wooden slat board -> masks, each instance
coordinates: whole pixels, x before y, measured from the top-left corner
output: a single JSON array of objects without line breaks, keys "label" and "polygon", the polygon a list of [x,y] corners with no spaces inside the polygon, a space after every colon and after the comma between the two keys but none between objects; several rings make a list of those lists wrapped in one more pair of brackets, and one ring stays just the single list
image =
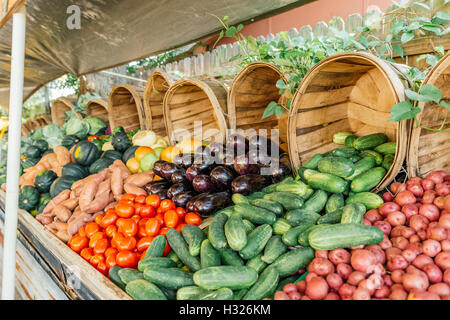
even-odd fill
[{"label": "wooden slat board", "polygon": [[[127,300],[131,299],[128,295],[99,272],[80,256],[76,253],[49,231],[27,212],[19,209],[18,214],[18,228],[23,236],[33,246],[55,275],[59,281],[63,284],[65,293],[73,299],[100,300]],[[3,208],[5,193],[0,191],[0,204]]]},{"label": "wooden slat board", "polygon": [[407,125],[405,121],[399,123],[388,121],[391,107],[402,99],[404,94],[403,84],[396,72],[389,64],[369,54],[363,53],[344,53],[331,56],[316,64],[307,74],[300,85],[291,105],[288,126],[288,141],[290,158],[296,170],[315,153],[323,153],[337,147],[332,141],[333,134],[340,131],[350,131],[359,136],[382,132],[388,136],[390,141],[397,141],[397,150],[393,165],[375,190],[382,189],[397,175],[405,158],[407,146]]},{"label": "wooden slat board", "polygon": [[87,103],[86,108],[86,113],[88,116],[92,116],[97,117],[101,119],[108,125],[109,125],[109,107],[108,102],[106,99],[102,98],[95,98],[97,99],[92,99]]},{"label": "wooden slat board", "polygon": [[[52,101],[51,112],[51,114],[52,122],[57,124],[61,128],[64,120],[66,119],[65,112],[72,110],[74,108],[76,100],[75,98],[65,97],[61,97]],[[75,112],[76,117],[79,119],[83,119],[83,115],[79,112]]]},{"label": "wooden slat board", "polygon": [[109,104],[109,122],[112,129],[118,126],[122,126],[126,132],[135,130],[140,128],[144,131],[147,127],[145,112],[142,101],[144,88],[136,87],[129,85],[118,85],[113,87],[109,95],[108,106]]}]

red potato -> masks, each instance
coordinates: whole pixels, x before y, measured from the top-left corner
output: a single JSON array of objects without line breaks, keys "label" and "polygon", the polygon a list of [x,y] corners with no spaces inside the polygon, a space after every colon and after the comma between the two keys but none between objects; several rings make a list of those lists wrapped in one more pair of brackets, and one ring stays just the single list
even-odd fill
[{"label": "red potato", "polygon": [[443,208],[444,210],[445,204],[445,198],[440,196],[440,197],[435,198],[433,202],[433,203],[437,208],[442,210]]},{"label": "red potato", "polygon": [[414,229],[417,232],[421,230],[426,230],[428,226],[429,222],[429,221],[425,216],[421,215],[415,215],[413,216],[412,216],[409,223],[410,227]]},{"label": "red potato", "polygon": [[403,274],[402,283],[404,287],[407,291],[416,290],[420,292],[426,291],[429,285],[429,281],[427,276],[424,272],[420,271],[416,272],[418,273],[406,273],[404,276]]},{"label": "red potato", "polygon": [[345,283],[339,288],[338,292],[342,299],[351,298],[352,298],[353,294],[356,289],[356,287],[351,285],[347,283]]},{"label": "red potato", "polygon": [[373,224],[374,222],[382,220],[383,218],[377,209],[370,209],[365,213],[364,218],[371,222]]},{"label": "red potato", "polygon": [[325,296],[324,300],[340,300],[340,298],[338,294],[334,292],[329,292],[331,293],[328,293],[326,297]]},{"label": "red potato", "polygon": [[436,226],[431,227],[430,224],[427,230],[427,236],[429,239],[438,240],[436,241],[446,240],[447,238],[448,233],[446,229],[438,225]]},{"label": "red potato", "polygon": [[328,293],[329,289],[327,282],[324,278],[320,277],[316,277],[312,278],[306,286],[305,294],[313,300],[321,300],[325,298]]},{"label": "red potato", "polygon": [[393,201],[394,197],[390,192],[387,192],[383,193],[382,197],[385,202],[388,202]]},{"label": "red potato", "polygon": [[379,274],[372,274],[367,278],[368,282],[372,284],[376,290],[381,288],[381,287],[384,283],[383,276]]},{"label": "red potato", "polygon": [[423,195],[422,199],[422,203],[425,204],[432,204],[436,197],[436,192],[433,190],[426,190]]},{"label": "red potato", "polygon": [[274,300],[290,300],[288,295],[285,292],[281,291],[277,291],[274,296]]},{"label": "red potato", "polygon": [[358,284],[358,288],[362,288],[368,290],[368,291],[371,297],[375,292],[376,288],[375,288],[374,284],[367,279],[364,279]]},{"label": "red potato", "polygon": [[404,184],[397,182],[395,182],[390,185],[391,191],[394,195],[401,191],[406,190],[406,184]]},{"label": "red potato", "polygon": [[[450,211],[450,195],[447,195],[445,198],[444,204],[444,208],[446,211]],[[443,212],[442,214],[444,214]]]},{"label": "red potato", "polygon": [[384,251],[380,248],[380,249],[375,248],[371,248],[370,251],[375,254],[376,258],[376,263],[384,264],[386,260],[386,256]]},{"label": "red potato", "polygon": [[318,276],[317,274],[313,272],[309,272],[305,278],[305,282],[307,285],[309,281],[313,278]]},{"label": "red potato", "polygon": [[444,178],[441,173],[437,172],[431,172],[433,173],[429,173],[425,178],[425,179],[429,179],[433,181],[436,184],[442,183],[444,180]]},{"label": "red potato", "polygon": [[302,281],[299,281],[295,284],[297,288],[297,289],[300,293],[304,293],[306,288],[306,284],[305,280],[300,280]]},{"label": "red potato", "polygon": [[430,257],[435,257],[442,249],[439,241],[431,239],[429,239],[423,242],[423,253]]},{"label": "red potato", "polygon": [[391,240],[393,247],[398,248],[401,250],[407,249],[406,248],[409,243],[409,241],[405,238],[401,236],[399,237],[395,237],[391,239]]},{"label": "red potato", "polygon": [[406,221],[406,217],[402,212],[398,211],[396,211],[389,213],[387,216],[387,222],[389,222],[393,227],[398,226],[404,225]]},{"label": "red potato", "polygon": [[404,259],[408,262],[411,263],[417,256],[417,255],[414,251],[406,249],[401,254]]},{"label": "red potato", "polygon": [[425,230],[421,230],[417,232],[418,237],[419,235],[420,240],[422,240],[423,241],[427,239],[427,234]]},{"label": "red potato", "polygon": [[283,288],[283,291],[288,294],[291,292],[297,292],[297,288],[295,284],[293,283],[288,283],[290,284],[286,284]]},{"label": "red potato", "polygon": [[315,273],[320,276],[325,276],[334,272],[335,268],[331,261],[325,258],[314,258],[311,262],[308,267],[308,270]]},{"label": "red potato", "polygon": [[419,214],[422,216],[426,217],[429,221],[438,221],[439,219],[440,212],[438,207],[436,205],[432,204],[424,204],[420,207],[419,212]]},{"label": "red potato", "polygon": [[432,259],[428,256],[424,254],[422,254],[418,256],[413,260],[412,265],[418,268],[418,269],[422,269],[423,267],[424,266],[428,264],[434,264],[433,259]]},{"label": "red potato", "polygon": [[407,205],[408,204],[412,204],[416,203],[417,200],[413,193],[410,191],[406,190],[398,193],[394,199],[394,202],[401,206]]},{"label": "red potato", "polygon": [[336,267],[336,271],[341,278],[345,280],[349,277],[353,270],[351,266],[349,264],[343,263],[338,263]]},{"label": "red potato", "polygon": [[354,292],[352,296],[353,300],[370,300],[371,295],[369,291],[367,289],[363,288],[357,288]]},{"label": "red potato", "polygon": [[390,293],[390,290],[388,286],[384,285],[379,288],[381,289],[377,289],[374,294],[374,297],[379,299],[388,297]]},{"label": "red potato", "polygon": [[423,179],[421,183],[423,188],[425,191],[434,189],[435,184],[433,180],[429,179],[425,178],[427,179]]},{"label": "red potato", "polygon": [[375,255],[375,254],[368,250],[363,249],[359,249],[352,252],[351,261],[351,266],[357,271],[359,271],[367,273],[371,273],[375,264],[377,263],[377,259]]},{"label": "red potato", "polygon": [[417,255],[421,254],[423,252],[422,248],[422,244],[420,242],[418,243],[413,243],[409,242],[411,243],[407,246],[406,250],[410,250],[414,252]]},{"label": "red potato", "polygon": [[328,250],[316,250],[315,253],[315,257],[318,258],[323,258],[327,259],[328,257]]},{"label": "red potato", "polygon": [[405,274],[405,271],[401,270],[397,269],[399,270],[396,270],[392,271],[391,276],[392,282],[397,283],[402,283],[402,279],[404,274]]},{"label": "red potato", "polygon": [[406,219],[409,221],[411,217],[418,214],[419,210],[419,209],[416,204],[408,204],[404,206],[403,206],[401,211],[405,214]]},{"label": "red potato", "polygon": [[446,195],[450,194],[450,187],[447,185],[443,183],[438,183],[440,184],[436,184],[435,189],[437,195],[443,197],[448,196]]},{"label": "red potato", "polygon": [[384,234],[383,240],[379,243],[380,247],[384,250],[388,250],[387,249],[392,247],[392,243],[391,242],[386,234]]},{"label": "red potato", "polygon": [[434,293],[439,295],[441,297],[450,295],[450,288],[447,284],[440,282],[442,283],[437,283],[430,285],[429,289],[428,287],[428,292]]},{"label": "red potato", "polygon": [[398,248],[392,247],[385,250],[386,258],[387,260],[391,260],[393,257],[401,254],[402,250]]},{"label": "red potato", "polygon": [[328,275],[327,274],[326,280],[330,288],[337,290],[341,287],[343,283],[343,279],[336,273],[332,273]]},{"label": "red potato", "polygon": [[383,274],[383,279],[384,285],[389,286],[387,287],[391,287],[393,285],[393,281],[391,275],[386,275],[388,274],[384,275]]},{"label": "red potato", "polygon": [[450,267],[450,252],[446,251],[447,252],[441,252],[435,256],[435,264],[441,268],[443,270],[449,269]]},{"label": "red potato", "polygon": [[448,239],[444,240],[443,239],[440,243],[441,245],[442,251],[450,251],[450,240]]},{"label": "red potato", "polygon": [[421,240],[420,239],[418,235],[416,234],[414,235],[409,238],[410,244],[420,243]]},{"label": "red potato", "polygon": [[401,236],[403,236],[403,237],[408,239],[416,233],[415,230],[409,227],[406,227],[401,230]]},{"label": "red potato", "polygon": [[372,223],[368,220],[364,218],[362,222],[363,225],[372,226]]},{"label": "red potato", "polygon": [[301,300],[301,296],[299,292],[295,291],[293,292],[289,292],[288,295],[290,300]]},{"label": "red potato", "polygon": [[308,296],[304,295],[301,299],[302,300],[311,300]]},{"label": "red potato", "polygon": [[391,231],[391,226],[388,222],[384,221],[378,221],[374,223],[373,226],[379,228],[385,235],[389,235]]},{"label": "red potato", "polygon": [[386,202],[380,206],[378,210],[379,210],[379,213],[383,216],[387,216],[390,212],[399,211],[401,208],[397,203],[393,202]]},{"label": "red potato", "polygon": [[443,278],[443,274],[442,272],[437,265],[431,263],[423,266],[422,270],[425,272],[431,284],[432,283],[437,283],[441,282]]},{"label": "red potato", "polygon": [[347,283],[351,285],[357,286],[362,280],[366,279],[367,275],[366,273],[358,271],[353,271],[349,276],[347,280]]},{"label": "red potato", "polygon": [[402,270],[406,269],[408,267],[409,263],[402,255],[397,255],[393,257],[391,258],[393,259],[389,259],[386,266],[390,271],[399,270],[399,269]]},{"label": "red potato", "polygon": [[438,294],[431,292],[425,291],[427,292],[421,292],[416,290],[412,290],[414,291],[411,291],[408,297],[408,299],[421,300],[440,300],[440,298]]},{"label": "red potato", "polygon": [[419,198],[423,196],[424,192],[424,190],[421,184],[419,183],[412,183],[408,185],[407,186],[407,191],[413,192],[411,193],[417,198]]},{"label": "red potato", "polygon": [[450,229],[450,214],[445,214],[440,216],[438,224],[443,227],[447,229]]},{"label": "red potato", "polygon": [[397,288],[396,290],[392,290],[389,296],[389,299],[392,300],[406,300],[406,299],[408,295],[406,291],[402,288]]},{"label": "red potato", "polygon": [[351,254],[346,250],[341,248],[340,249],[336,249],[329,251],[328,255],[328,259],[334,264],[337,265],[341,263],[345,263],[346,264],[350,263]]},{"label": "red potato", "polygon": [[375,265],[373,269],[373,274],[381,275],[385,275],[386,273],[386,269],[385,269],[383,264],[379,263]]},{"label": "red potato", "polygon": [[448,268],[444,271],[443,278],[443,282],[450,286],[450,268]]},{"label": "red potato", "polygon": [[414,178],[410,178],[406,183],[406,186],[413,184],[417,184],[417,183],[421,184],[422,179],[419,177],[412,177]]},{"label": "red potato", "polygon": [[401,236],[401,233],[404,228],[408,228],[406,226],[402,225],[398,226],[395,226],[391,231],[389,236],[392,238],[392,237],[396,237]]}]

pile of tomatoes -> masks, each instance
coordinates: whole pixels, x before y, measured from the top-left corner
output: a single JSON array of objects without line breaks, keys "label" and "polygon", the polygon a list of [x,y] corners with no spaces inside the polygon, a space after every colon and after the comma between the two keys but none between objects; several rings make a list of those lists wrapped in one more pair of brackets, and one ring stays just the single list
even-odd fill
[{"label": "pile of tomatoes", "polygon": [[[124,194],[115,207],[107,210],[102,214],[97,215],[94,221],[86,224],[69,240],[68,244],[72,250],[78,253],[93,266],[106,276],[111,268],[116,265],[121,267],[136,268],[139,261],[145,257],[145,252],[156,235],[165,235],[168,229],[175,228],[180,232],[183,225],[188,224],[199,225],[202,221],[200,215],[194,212],[186,213],[185,209],[178,207],[169,199],[161,200],[158,195],[142,195]],[[167,241],[163,256],[167,256],[171,249]]]}]

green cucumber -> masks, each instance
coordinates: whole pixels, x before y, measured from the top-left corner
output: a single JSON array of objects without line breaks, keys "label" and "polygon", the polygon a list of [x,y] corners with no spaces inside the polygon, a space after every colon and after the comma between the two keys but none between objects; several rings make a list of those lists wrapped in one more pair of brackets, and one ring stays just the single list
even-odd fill
[{"label": "green cucumber", "polygon": [[222,264],[224,265],[239,266],[243,266],[244,262],[237,252],[228,247],[223,248],[218,250],[220,255]]},{"label": "green cucumber", "polygon": [[388,141],[388,137],[383,133],[374,133],[376,134],[365,135],[367,136],[360,137],[354,141],[354,147],[358,150],[365,150],[372,149]]},{"label": "green cucumber", "polygon": [[221,257],[218,251],[213,247],[208,239],[204,239],[201,246],[200,257],[201,265],[201,269],[206,268],[212,266],[219,266],[221,263]]},{"label": "green cucumber", "polygon": [[292,228],[287,232],[283,235],[282,240],[285,245],[290,246],[294,246],[298,244],[298,239],[299,235],[310,227],[314,225],[315,224],[310,223],[306,223],[293,228]]},{"label": "green cucumber", "polygon": [[167,300],[167,298],[160,288],[159,288],[154,284],[150,282],[143,279],[139,279],[129,282],[126,286],[125,290],[134,300]]},{"label": "green cucumber", "polygon": [[371,150],[363,150],[365,151],[361,151],[359,154],[362,158],[369,157],[373,157],[375,160],[377,166],[379,166],[381,165],[383,160],[383,156],[379,153],[375,151]]},{"label": "green cucumber", "polygon": [[[296,275],[290,276],[284,278],[280,281],[279,282],[277,286],[276,291],[282,291],[285,285],[290,283],[294,283],[299,277],[297,273]],[[280,278],[281,280],[281,277]]]},{"label": "green cucumber", "polygon": [[222,213],[229,217],[234,211],[234,205],[232,206],[230,206],[220,210],[215,213],[215,215],[220,214],[218,213]]},{"label": "green cucumber", "polygon": [[384,168],[388,171],[391,167],[394,161],[395,155],[390,154],[386,154],[383,159],[382,166]]},{"label": "green cucumber", "polygon": [[243,219],[246,219],[255,224],[273,224],[276,219],[276,215],[272,212],[268,210],[250,205],[241,203],[235,206],[235,211],[240,214]]},{"label": "green cucumber", "polygon": [[[226,222],[228,218],[227,214],[221,213],[217,213],[213,218],[210,225],[209,226],[208,238],[215,249],[219,249],[224,248],[227,244],[224,228]],[[235,210],[236,210],[238,206],[239,205],[235,206]]]},{"label": "green cucumber", "polygon": [[318,166],[318,170],[323,173],[327,173],[344,178],[350,176],[354,171],[354,166],[353,162],[349,159],[341,157],[325,157],[319,161]]},{"label": "green cucumber", "polygon": [[167,240],[171,248],[177,255],[180,259],[190,270],[195,271],[199,270],[201,267],[200,262],[198,258],[191,255],[189,251],[188,246],[186,242],[178,231],[174,228],[170,228],[166,234]]},{"label": "green cucumber", "polygon": [[195,257],[199,255],[202,241],[206,238],[202,230],[197,226],[189,224],[185,224],[181,229],[181,232],[184,239],[188,245],[189,251],[190,254]]},{"label": "green cucumber", "polygon": [[355,155],[357,154],[357,150],[353,147],[343,146],[345,147],[340,147],[335,149],[330,152],[332,156],[337,157],[349,158],[350,156]]},{"label": "green cucumber", "polygon": [[391,155],[395,155],[396,151],[396,142],[386,142],[374,148],[374,152],[375,151],[384,155],[390,154]]},{"label": "green cucumber", "polygon": [[200,294],[193,297],[192,296],[192,300],[232,300],[233,298],[233,292],[231,289],[227,288],[221,288],[219,289],[214,291],[203,293]]},{"label": "green cucumber", "polygon": [[294,209],[296,210],[291,210],[286,213],[284,217],[291,226],[295,227],[299,225],[307,223],[311,224],[315,224],[320,217],[321,217],[320,214],[310,210],[300,209]]},{"label": "green cucumber", "polygon": [[193,280],[193,273],[177,268],[164,268],[150,267],[145,269],[144,274],[144,279],[153,283],[159,286],[163,286],[170,289],[178,289],[186,286],[190,286],[195,284]]},{"label": "green cucumber", "polygon": [[317,250],[331,250],[339,248],[347,248],[361,245],[378,244],[383,240],[383,232],[379,229],[375,227],[358,224],[346,223],[348,224],[337,224],[323,227],[312,231],[309,236],[308,240],[311,247]]},{"label": "green cucumber", "polygon": [[346,200],[346,204],[355,203],[359,203],[364,205],[368,209],[367,210],[379,208],[384,202],[382,198],[378,195],[374,193],[366,192],[360,192],[362,193],[357,193],[348,197]]},{"label": "green cucumber", "polygon": [[169,300],[176,300],[176,291],[178,291],[174,289],[170,289],[163,286],[158,286],[158,287],[163,293],[167,298]]},{"label": "green cucumber", "polygon": [[253,230],[254,230],[256,226],[253,223],[246,219],[241,220],[243,221],[245,228],[247,234],[248,234]]},{"label": "green cucumber", "polygon": [[193,279],[196,285],[208,290],[216,290],[222,288],[229,288],[233,290],[245,289],[253,285],[257,281],[258,273],[253,268],[245,266],[217,266],[213,267],[210,267],[194,272]]},{"label": "green cucumber", "polygon": [[164,250],[166,246],[166,239],[163,235],[159,235],[155,237],[146,251],[144,259],[147,259],[151,257],[162,257],[163,255]]},{"label": "green cucumber", "polygon": [[211,291],[207,290],[206,290],[200,287],[194,285],[192,286],[188,286],[180,288],[177,290],[176,297],[177,300],[191,300],[196,296],[209,292]]},{"label": "green cucumber", "polygon": [[308,238],[310,233],[314,230],[323,226],[326,226],[330,224],[321,224],[319,225],[312,225],[298,235],[297,241],[301,246],[308,247],[309,245],[309,243]]},{"label": "green cucumber", "polygon": [[348,187],[348,182],[340,177],[331,174],[325,173],[317,173],[312,175],[307,178],[307,182],[315,189],[319,189],[333,193],[341,193],[345,191]]},{"label": "green cucumber", "polygon": [[262,199],[265,194],[266,193],[262,192],[257,191],[252,193],[248,196],[247,197],[248,200]]},{"label": "green cucumber", "polygon": [[233,292],[233,300],[242,300],[243,296],[247,293],[249,289],[247,288],[245,289],[237,290]]},{"label": "green cucumber", "polygon": [[375,167],[376,163],[376,161],[374,157],[370,156],[367,156],[355,163],[354,168],[355,168],[354,173],[350,176],[345,179],[348,180],[352,180],[359,175],[369,170],[374,167]]},{"label": "green cucumber", "polygon": [[352,132],[348,132],[342,131],[344,132],[338,132],[334,133],[333,138],[333,143],[343,145],[345,144],[345,141],[347,137],[353,135],[353,133]]},{"label": "green cucumber", "polygon": [[316,154],[308,160],[303,164],[303,167],[310,169],[317,170],[318,166],[318,162],[323,158],[323,155],[321,154]]},{"label": "green cucumber", "polygon": [[349,223],[360,224],[363,222],[364,215],[366,212],[366,208],[363,204],[357,203],[352,203],[343,207],[343,211],[341,219],[341,224]]},{"label": "green cucumber", "polygon": [[350,135],[348,136],[347,136],[345,140],[344,145],[348,147],[354,147],[354,141],[358,138],[354,135]]},{"label": "green cucumber", "polygon": [[244,300],[259,300],[270,297],[274,293],[279,281],[279,274],[276,268],[268,268],[262,272],[258,279],[255,283],[242,298]]},{"label": "green cucumber", "polygon": [[302,207],[301,209],[313,211],[318,213],[322,211],[326,204],[328,199],[328,195],[326,191],[320,190],[316,190],[312,196],[308,199]]},{"label": "green cucumber", "polygon": [[259,273],[266,268],[267,264],[267,263],[262,260],[263,253],[261,253],[251,259],[248,260],[246,264],[247,267],[251,267],[252,268],[258,273]]},{"label": "green cucumber", "polygon": [[[295,195],[299,197],[302,201],[309,198],[312,195],[313,191],[311,187],[307,184],[301,181],[292,181],[294,182],[281,184],[276,186],[276,192],[280,192]],[[278,202],[280,202],[275,199],[269,199]],[[264,199],[268,199],[269,198],[265,195]],[[288,208],[281,203],[287,210]],[[286,200],[281,200],[285,202],[286,204]],[[290,198],[294,199],[296,198],[292,197]]]},{"label": "green cucumber", "polygon": [[181,268],[184,264],[183,263],[172,249],[167,256],[167,258],[169,258],[174,261],[177,265],[177,267]]},{"label": "green cucumber", "polygon": [[270,238],[272,234],[272,228],[269,224],[265,224],[257,227],[248,235],[248,239],[247,243],[244,248],[239,251],[239,254],[242,258],[247,260],[252,258],[259,254],[264,248]]},{"label": "green cucumber", "polygon": [[339,223],[341,220],[343,211],[343,207],[341,207],[334,211],[327,213],[319,218],[317,221],[317,224],[332,224]]},{"label": "green cucumber", "polygon": [[143,279],[143,273],[137,270],[130,268],[123,268],[117,272],[122,282],[126,284],[134,280]]},{"label": "green cucumber", "polygon": [[354,155],[348,158],[351,162],[352,160],[352,163],[355,163],[361,160],[361,156],[360,158],[358,155]]},{"label": "green cucumber", "polygon": [[279,276],[282,277],[290,275],[307,266],[311,262],[314,257],[314,249],[307,247],[304,248],[294,249],[283,254],[275,260],[275,262],[270,266],[276,268],[279,273]]},{"label": "green cucumber", "polygon": [[286,245],[283,242],[281,236],[277,235],[273,235],[269,240],[266,245],[264,249],[264,253],[261,259],[265,262],[269,264],[275,261],[280,255],[284,253],[287,249]]},{"label": "green cucumber", "polygon": [[232,200],[234,204],[245,203],[249,204],[249,201],[246,196],[243,195],[238,193],[234,193],[232,196]]},{"label": "green cucumber", "polygon": [[233,214],[226,222],[224,228],[225,235],[229,246],[234,250],[237,251],[241,250],[247,243],[247,237],[246,226],[243,221],[239,214]]},{"label": "green cucumber", "polygon": [[304,204],[304,200],[300,197],[291,193],[285,192],[273,192],[275,193],[265,194],[264,199],[270,200],[276,202],[280,204],[287,210],[289,210],[299,208]]},{"label": "green cucumber", "polygon": [[119,287],[123,290],[125,290],[126,284],[121,280],[119,275],[118,274],[118,273],[122,268],[118,266],[115,266],[111,267],[108,273],[110,280]]},{"label": "green cucumber", "polygon": [[274,234],[281,235],[285,234],[292,226],[290,225],[286,219],[282,218],[278,218],[272,226]]},{"label": "green cucumber", "polygon": [[325,207],[325,212],[327,213],[332,212],[344,206],[345,205],[345,201],[343,196],[344,195],[335,193],[336,194],[333,194],[329,197]]},{"label": "green cucumber", "polygon": [[171,259],[166,257],[150,257],[150,258],[139,261],[138,266],[138,270],[142,272],[148,267],[173,268],[176,268],[178,264]]},{"label": "green cucumber", "polygon": [[281,216],[283,214],[284,210],[283,206],[277,202],[265,199],[257,199],[249,201],[251,202],[249,203],[254,206],[266,209],[273,212],[277,217]]},{"label": "green cucumber", "polygon": [[356,193],[361,192],[368,191],[378,185],[383,178],[387,172],[385,168],[381,167],[375,167],[361,174],[353,179],[350,186],[352,191]]}]

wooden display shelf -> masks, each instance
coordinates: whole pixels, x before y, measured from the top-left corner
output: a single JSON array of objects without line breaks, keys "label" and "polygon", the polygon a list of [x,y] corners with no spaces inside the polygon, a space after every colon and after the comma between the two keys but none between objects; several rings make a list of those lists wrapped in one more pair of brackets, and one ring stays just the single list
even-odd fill
[{"label": "wooden display shelf", "polygon": [[[34,217],[24,210],[19,209],[18,214],[18,226],[19,236],[17,265],[16,270],[16,279],[28,276],[31,287],[36,286],[36,283],[32,284],[33,280],[42,282],[38,283],[45,288],[52,288],[52,292],[45,290],[43,295],[36,297],[30,296],[30,298],[39,299],[64,299],[63,293],[68,299],[83,300],[129,300],[131,299],[127,294],[99,272],[80,256],[72,250],[37,221]],[[47,276],[37,277],[30,278],[25,272],[32,268],[28,267],[37,264],[43,269],[42,273],[47,273]],[[5,192],[0,191],[0,209],[4,212]],[[27,251],[27,256],[31,256],[33,261],[28,261],[24,260],[20,250]],[[22,268],[20,264],[22,261],[28,265]],[[60,293],[56,297],[50,293],[56,292]],[[2,212],[0,216],[4,221],[4,213]]]}]

